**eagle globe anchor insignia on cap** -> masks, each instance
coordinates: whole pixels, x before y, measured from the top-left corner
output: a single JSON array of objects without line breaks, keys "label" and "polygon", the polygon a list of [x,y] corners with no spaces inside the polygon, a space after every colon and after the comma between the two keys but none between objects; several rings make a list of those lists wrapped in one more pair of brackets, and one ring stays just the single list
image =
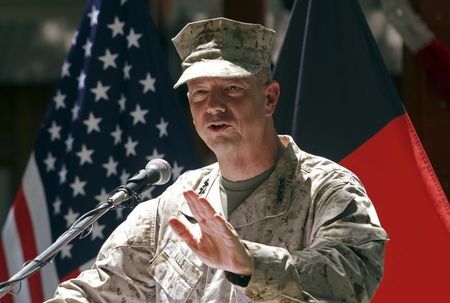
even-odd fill
[{"label": "eagle globe anchor insignia on cap", "polygon": [[181,58],[184,71],[174,86],[176,88],[190,80],[197,78],[206,77],[237,78],[247,77],[255,74],[263,68],[271,68],[270,52],[274,38],[275,31],[258,24],[245,23],[223,18],[215,18],[211,19],[189,23],[172,39],[176,49]]}]

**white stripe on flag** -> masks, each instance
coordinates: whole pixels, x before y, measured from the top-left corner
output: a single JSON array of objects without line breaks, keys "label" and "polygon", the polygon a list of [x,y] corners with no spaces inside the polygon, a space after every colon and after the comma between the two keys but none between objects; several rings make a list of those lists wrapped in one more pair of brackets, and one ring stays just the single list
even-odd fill
[{"label": "white stripe on flag", "polygon": [[[35,160],[34,153],[32,153],[25,172],[22,185],[25,198],[30,214],[33,226],[34,237],[35,237],[38,255],[53,243],[52,238],[49,216],[47,210],[47,202],[40,175]],[[41,271],[42,282],[43,284],[44,298],[49,298],[53,296],[56,287],[59,283],[59,281],[54,263],[48,263]]]},{"label": "white stripe on flag", "polygon": [[[20,270],[24,262],[24,258],[23,254],[20,240],[20,236],[17,229],[13,208],[10,209],[10,210],[2,232],[2,237],[3,245],[5,252],[5,256],[9,274],[10,277]],[[24,280],[20,286],[20,290],[16,295],[13,295],[13,301],[16,303],[27,303],[31,302],[28,281]],[[19,288],[17,287],[13,291],[17,291]]]}]

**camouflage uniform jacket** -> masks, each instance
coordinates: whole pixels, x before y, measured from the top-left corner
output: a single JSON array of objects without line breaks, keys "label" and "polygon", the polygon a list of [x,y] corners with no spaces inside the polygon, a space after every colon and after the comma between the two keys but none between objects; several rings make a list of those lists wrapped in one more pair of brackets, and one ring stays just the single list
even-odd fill
[{"label": "camouflage uniform jacket", "polygon": [[[279,136],[285,149],[274,171],[265,182],[252,193],[228,218],[252,254],[254,272],[247,286],[239,286],[231,282],[233,276],[216,269],[206,267],[184,243],[180,242],[166,222],[171,215],[176,215],[186,221],[192,216],[182,195],[182,191],[193,188],[206,197],[217,211],[221,212],[219,185],[220,170],[217,164],[185,173],[158,198],[140,204],[112,234],[103,246],[92,269],[83,272],[76,278],[63,283],[58,288],[54,298],[47,302],[119,302],[123,303],[152,302],[368,302],[374,293],[381,279],[383,271],[384,245],[387,237],[379,223],[374,209],[362,185],[355,175],[333,162],[301,151],[289,136]],[[195,232],[199,232],[198,224],[194,222],[191,226]]]}]

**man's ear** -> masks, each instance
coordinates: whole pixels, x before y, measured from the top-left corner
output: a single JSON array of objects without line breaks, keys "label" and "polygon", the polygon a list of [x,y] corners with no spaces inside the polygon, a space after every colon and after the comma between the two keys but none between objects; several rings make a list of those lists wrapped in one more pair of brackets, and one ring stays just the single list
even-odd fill
[{"label": "man's ear", "polygon": [[280,91],[280,86],[278,82],[276,81],[272,81],[268,83],[267,82],[265,91],[266,99],[266,116],[272,116],[274,112],[279,99]]}]

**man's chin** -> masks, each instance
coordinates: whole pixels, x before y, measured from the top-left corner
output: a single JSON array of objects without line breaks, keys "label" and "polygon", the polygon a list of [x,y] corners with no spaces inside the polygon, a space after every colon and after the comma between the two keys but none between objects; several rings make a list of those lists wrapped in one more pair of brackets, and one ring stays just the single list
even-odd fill
[{"label": "man's chin", "polygon": [[208,147],[217,155],[223,154],[224,153],[228,153],[233,151],[236,150],[237,141],[236,138],[234,138],[230,136],[215,136],[214,138],[210,138],[206,141],[205,141]]}]

